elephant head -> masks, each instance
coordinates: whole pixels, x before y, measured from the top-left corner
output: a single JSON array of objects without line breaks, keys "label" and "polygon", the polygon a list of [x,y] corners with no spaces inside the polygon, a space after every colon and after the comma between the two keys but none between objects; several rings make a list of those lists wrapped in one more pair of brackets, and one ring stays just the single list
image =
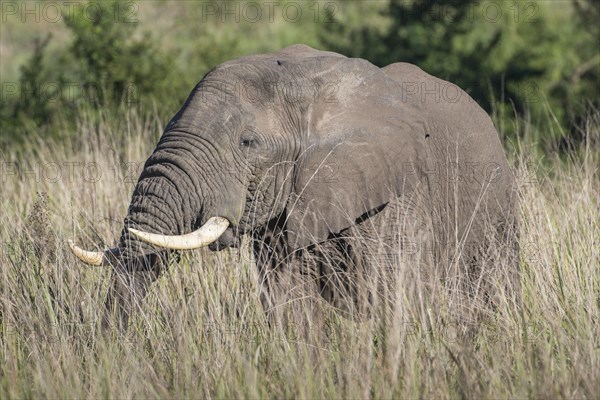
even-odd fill
[{"label": "elephant head", "polygon": [[[456,103],[424,101],[412,90],[414,82],[438,81],[409,64],[397,64],[381,69],[366,61],[296,45],[271,54],[249,56],[225,63],[208,72],[192,91],[182,108],[168,124],[156,148],[146,162],[135,188],[117,248],[100,253],[87,252],[72,244],[72,251],[86,263],[112,265],[113,273],[107,308],[120,314],[124,320],[131,305],[143,297],[148,286],[166,266],[167,254],[173,250],[192,249],[211,244],[211,249],[235,246],[240,236],[277,219],[285,224],[286,246],[292,251],[310,246],[342,231],[371,211],[381,209],[391,197],[431,190],[432,180],[422,171],[457,155],[454,146],[463,154],[471,154],[475,161],[495,161],[502,169],[507,167],[497,135],[486,113],[466,98]],[[496,197],[512,184],[505,175],[490,192]],[[450,238],[467,223],[457,225],[441,224]],[[436,199],[429,199],[425,206],[435,208]],[[472,204],[466,197],[461,205]]]}]

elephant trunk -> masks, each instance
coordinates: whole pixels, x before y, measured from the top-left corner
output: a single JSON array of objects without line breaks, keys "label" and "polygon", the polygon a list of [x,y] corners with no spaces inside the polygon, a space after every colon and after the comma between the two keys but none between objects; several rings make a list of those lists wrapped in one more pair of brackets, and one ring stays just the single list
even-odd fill
[{"label": "elephant trunk", "polygon": [[202,212],[203,207],[200,198],[199,189],[186,182],[185,172],[172,170],[166,175],[156,175],[155,170],[164,168],[168,170],[168,166],[150,167],[146,167],[135,188],[121,234],[119,247],[124,249],[123,257],[131,258],[150,253],[156,253],[157,249],[131,234],[130,229],[135,229],[147,232],[159,233],[169,235],[175,235],[190,231],[198,217],[198,212]]},{"label": "elephant trunk", "polygon": [[119,243],[120,255],[111,263],[112,270],[102,323],[104,329],[114,324],[119,328],[125,328],[128,324],[129,318],[145,296],[149,286],[167,266],[168,251],[158,248],[138,239],[128,230],[133,227],[146,231],[173,234],[183,231],[184,227],[192,224],[191,217],[181,212],[183,200],[182,194],[172,185],[169,177],[158,175],[152,175],[145,169],[137,184],[126,216]]},{"label": "elephant trunk", "polygon": [[167,266],[167,257],[171,249],[182,249],[187,247],[165,246],[164,242],[154,239],[182,235],[189,238],[190,234],[198,236],[198,228],[204,225],[204,232],[200,232],[201,239],[208,244],[225,231],[231,222],[235,224],[239,209],[235,211],[231,204],[244,204],[242,192],[232,192],[233,185],[228,186],[217,182],[218,171],[225,168],[218,161],[218,153],[205,154],[208,150],[191,145],[180,138],[173,144],[176,133],[169,132],[164,135],[156,150],[148,160],[135,188],[124,224],[119,243],[120,253],[112,274],[103,323],[107,327],[115,316],[118,326],[126,326],[131,313],[144,297],[149,286]]}]

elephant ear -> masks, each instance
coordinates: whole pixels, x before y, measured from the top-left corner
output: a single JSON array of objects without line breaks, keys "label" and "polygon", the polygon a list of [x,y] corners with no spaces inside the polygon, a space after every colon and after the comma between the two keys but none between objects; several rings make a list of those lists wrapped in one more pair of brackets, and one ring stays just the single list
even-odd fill
[{"label": "elephant ear", "polygon": [[299,248],[320,242],[354,224],[364,214],[389,202],[389,193],[384,183],[380,181],[380,168],[379,161],[366,143],[348,141],[319,147],[304,160],[300,162],[297,170],[294,190],[288,204],[288,237],[292,248]]},{"label": "elephant ear", "polygon": [[403,101],[401,86],[381,69],[363,60],[336,58],[328,72],[320,72],[320,79],[330,84],[324,86],[330,89],[325,101],[312,104],[307,111],[306,124],[302,133],[303,151],[298,157],[295,169],[292,194],[287,205],[287,220],[288,242],[293,250],[326,240],[380,210],[396,196],[412,192],[418,183],[418,170],[421,166],[417,163],[426,152],[424,140],[426,125],[416,105]]},{"label": "elephant ear", "polygon": [[[287,221],[288,239],[292,250],[324,241],[383,209],[397,194],[411,192],[416,186],[414,164],[419,145],[414,143],[414,135],[404,135],[405,127],[389,121],[385,123],[365,117],[382,114],[368,108],[359,114],[351,110],[321,126],[322,131],[310,142],[307,149],[297,162],[293,192],[287,205],[288,217]],[[408,165],[406,173],[401,170]]]}]

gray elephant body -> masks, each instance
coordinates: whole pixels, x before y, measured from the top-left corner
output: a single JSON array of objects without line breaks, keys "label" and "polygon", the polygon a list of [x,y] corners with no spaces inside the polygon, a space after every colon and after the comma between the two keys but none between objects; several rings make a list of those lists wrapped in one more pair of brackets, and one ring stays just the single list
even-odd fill
[{"label": "gray elephant body", "polygon": [[297,45],[270,54],[250,56],[222,64],[207,74],[192,92],[185,105],[167,127],[154,153],[150,156],[136,186],[119,245],[123,268],[115,269],[115,280],[148,270],[154,278],[164,263],[165,252],[137,239],[126,228],[178,236],[196,229],[212,217],[225,217],[231,225],[212,247],[220,248],[235,244],[243,233],[250,235],[263,289],[262,301],[269,310],[293,296],[292,287],[309,286],[339,308],[354,312],[359,298],[372,299],[373,292],[361,289],[391,265],[396,277],[410,269],[431,286],[441,283],[469,292],[488,286],[515,286],[517,270],[517,222],[514,180],[497,133],[488,115],[460,88],[429,75],[413,65],[398,63],[380,69],[368,62]]}]

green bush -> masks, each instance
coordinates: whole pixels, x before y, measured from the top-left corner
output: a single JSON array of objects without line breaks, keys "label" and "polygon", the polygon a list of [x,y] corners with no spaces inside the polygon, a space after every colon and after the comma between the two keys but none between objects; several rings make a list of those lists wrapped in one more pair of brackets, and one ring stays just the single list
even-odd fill
[{"label": "green bush", "polygon": [[[304,3],[302,18],[292,24],[276,12],[273,20],[263,19],[255,23],[224,16],[225,3],[214,3],[219,12],[208,17],[200,2],[133,3],[129,2],[98,2],[83,15],[80,7],[64,21],[67,31],[54,46],[48,46],[48,38],[38,41],[28,62],[21,66],[20,87],[25,94],[0,103],[0,116],[3,132],[2,144],[26,139],[32,131],[42,135],[65,136],[74,132],[74,124],[84,107],[88,116],[96,112],[119,113],[126,107],[136,107],[142,111],[155,108],[162,119],[167,119],[180,107],[193,86],[209,69],[227,60],[244,55],[276,50],[291,44],[303,42],[314,47],[368,60],[379,66],[401,61],[417,64],[426,71],[457,84],[468,91],[495,118],[502,133],[518,132],[514,123],[535,128],[538,140],[561,144],[581,140],[580,127],[591,109],[599,109],[600,52],[598,48],[600,3],[590,0],[574,0],[570,3],[515,0],[390,0],[374,2],[336,2]],[[147,24],[152,24],[152,33],[145,33],[150,27],[127,18],[132,4],[136,5]],[[288,2],[283,0],[276,9],[280,11]],[[97,9],[97,17],[88,14],[90,9]],[[235,5],[241,10],[246,2]]]},{"label": "green bush", "polygon": [[174,54],[158,50],[147,34],[139,40],[134,37],[138,23],[120,16],[128,15],[125,8],[131,3],[120,3],[99,2],[95,4],[97,12],[94,16],[89,16],[89,10],[84,16],[81,8],[75,8],[76,12],[66,17],[64,21],[72,36],[72,43],[50,58],[47,50],[50,36],[36,42],[33,54],[27,63],[20,68],[20,94],[1,104],[0,117],[4,133],[2,140],[3,145],[14,142],[21,143],[34,132],[38,135],[60,137],[73,132],[75,123],[82,110],[90,111],[119,112],[125,107],[134,107],[144,110],[153,110],[155,103],[161,102],[161,116],[172,114],[181,100],[184,90],[180,87]]},{"label": "green bush", "polygon": [[70,50],[75,57],[78,67],[75,73],[84,88],[92,86],[98,90],[96,98],[99,106],[115,105],[124,101],[130,103],[154,100],[169,93],[170,86],[168,78],[174,67],[173,58],[170,54],[161,54],[147,36],[140,40],[134,40],[133,36],[138,23],[134,21],[130,21],[125,17],[129,3],[113,3],[97,2],[98,12],[96,17],[92,18],[80,12],[65,20],[74,37]]},{"label": "green bush", "polygon": [[578,0],[575,4],[505,0],[486,1],[458,0],[392,0],[380,13],[380,20],[370,25],[355,23],[355,11],[350,7],[343,8],[337,24],[327,25],[320,38],[333,50],[353,56],[366,58],[381,66],[400,61],[417,64],[427,72],[455,83],[465,89],[487,110],[495,113],[501,123],[511,121],[515,110],[518,115],[530,117],[542,138],[558,139],[562,132],[552,132],[548,122],[555,120],[573,137],[578,133],[577,124],[587,114],[589,106],[598,107],[598,66],[600,55],[597,44],[598,33],[598,4],[588,0]]}]

